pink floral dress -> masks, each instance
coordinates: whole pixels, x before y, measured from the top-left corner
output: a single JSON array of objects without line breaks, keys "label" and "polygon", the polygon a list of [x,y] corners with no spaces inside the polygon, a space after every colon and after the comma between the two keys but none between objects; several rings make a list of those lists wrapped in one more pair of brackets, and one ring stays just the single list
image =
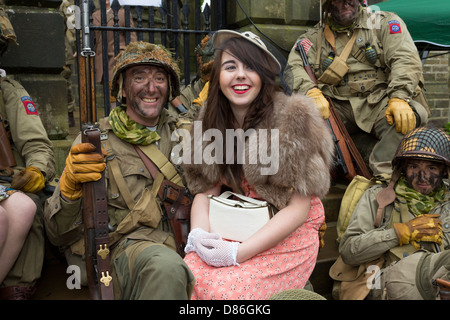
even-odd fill
[{"label": "pink floral dress", "polygon": [[207,265],[195,252],[188,253],[184,258],[194,275],[196,280],[192,296],[192,300],[260,300],[267,299],[274,294],[289,289],[296,289],[303,288],[310,276],[315,266],[319,248],[319,240],[318,231],[324,219],[324,210],[321,200],[313,195],[308,217],[305,223],[276,246],[259,254],[237,266],[224,267],[218,268]]}]

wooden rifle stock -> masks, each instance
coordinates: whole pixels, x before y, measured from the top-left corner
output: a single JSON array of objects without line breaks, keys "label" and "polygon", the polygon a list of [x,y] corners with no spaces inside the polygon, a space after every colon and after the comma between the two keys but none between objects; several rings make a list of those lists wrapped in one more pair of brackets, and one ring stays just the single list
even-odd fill
[{"label": "wooden rifle stock", "polygon": [[8,171],[8,176],[12,176],[14,172],[12,168],[12,167],[16,166],[16,162],[13,154],[12,151],[8,136],[1,115],[0,116],[0,170],[4,170]]},{"label": "wooden rifle stock", "polygon": [[[357,175],[360,175],[370,179],[372,176],[343,123],[336,111],[330,98],[326,97],[329,104],[330,115],[328,119],[326,119],[331,130],[335,144],[336,150],[336,161],[342,168],[344,176],[350,181]],[[304,48],[299,41],[296,45],[296,50],[300,52],[301,57],[303,61],[304,68],[307,73],[316,86],[319,85],[308,59]]]},{"label": "wooden rifle stock", "polygon": [[[102,173],[101,179],[97,181],[84,183],[82,187],[83,189],[83,214],[85,249],[85,257],[88,283],[91,299],[114,300],[112,279],[110,265],[109,234],[108,223],[107,200],[106,185],[104,173]],[[94,145],[96,152],[102,154],[99,125],[96,122],[94,67],[93,58],[95,54],[89,47],[88,0],[83,0],[81,11],[82,15],[84,45],[78,60],[79,66],[79,79],[80,107],[81,137],[83,143],[90,143]]]}]

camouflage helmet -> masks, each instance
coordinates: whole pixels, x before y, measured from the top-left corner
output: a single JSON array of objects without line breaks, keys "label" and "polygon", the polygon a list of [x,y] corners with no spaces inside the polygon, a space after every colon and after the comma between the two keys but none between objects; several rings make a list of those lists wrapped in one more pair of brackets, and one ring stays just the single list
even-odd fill
[{"label": "camouflage helmet", "polygon": [[17,45],[17,38],[7,13],[4,9],[0,7],[0,56],[5,52],[7,48],[10,43]]},{"label": "camouflage helmet", "polygon": [[113,68],[113,72],[111,88],[111,95],[115,97],[121,96],[123,78],[121,76],[122,72],[132,66],[145,64],[161,67],[169,74],[169,85],[170,89],[169,98],[171,100],[180,94],[180,82],[179,77],[180,73],[178,65],[174,60],[170,51],[161,45],[158,45],[146,42],[138,41],[140,42],[132,42],[115,58],[115,62]]},{"label": "camouflage helmet", "polygon": [[215,55],[215,49],[213,45],[213,33],[207,35],[202,39],[200,43],[195,49],[197,59],[197,63],[199,67],[200,71],[201,79],[205,82],[209,81],[212,68],[212,65],[214,61]]},{"label": "camouflage helmet", "polygon": [[450,167],[450,137],[444,130],[437,128],[431,128],[421,127],[413,130],[406,134],[401,141],[393,159],[392,164],[394,168],[399,167],[401,160],[411,158],[433,161],[437,161],[443,163],[448,167]]}]

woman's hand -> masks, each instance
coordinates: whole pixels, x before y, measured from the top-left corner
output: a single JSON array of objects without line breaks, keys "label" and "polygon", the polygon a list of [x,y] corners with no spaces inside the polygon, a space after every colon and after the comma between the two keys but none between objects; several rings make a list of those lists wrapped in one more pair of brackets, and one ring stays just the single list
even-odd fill
[{"label": "woman's hand", "polygon": [[200,228],[195,228],[189,233],[186,246],[185,247],[185,252],[188,253],[192,251],[197,252],[197,250],[198,242],[203,239],[208,239],[221,240],[222,238],[219,234],[215,233],[211,233],[207,232]]},{"label": "woman's hand", "polygon": [[239,242],[233,242],[221,240],[211,239],[200,239],[197,244],[197,253],[202,260],[206,263],[211,266],[218,267],[225,267],[229,266],[238,265],[236,261],[237,254],[238,250]]},{"label": "woman's hand", "polygon": [[281,210],[250,238],[239,245],[239,249],[237,255],[237,262],[241,263],[246,260],[251,258],[256,255],[275,246],[298,228],[307,220],[310,207],[311,198],[294,193],[291,198],[287,206]]}]

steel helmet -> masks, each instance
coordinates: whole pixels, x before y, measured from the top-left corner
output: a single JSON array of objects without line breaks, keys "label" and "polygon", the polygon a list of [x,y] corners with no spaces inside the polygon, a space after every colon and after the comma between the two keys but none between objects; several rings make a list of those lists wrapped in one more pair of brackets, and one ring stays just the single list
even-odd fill
[{"label": "steel helmet", "polygon": [[442,162],[448,167],[450,167],[450,137],[444,130],[437,128],[420,127],[413,130],[406,134],[401,141],[393,159],[392,164],[394,168],[399,166],[402,159],[414,158],[419,159]]},{"label": "steel helmet", "polygon": [[179,68],[177,64],[174,60],[170,51],[161,45],[152,44],[147,42],[140,41],[138,42],[132,42],[115,58],[115,62],[113,68],[113,72],[111,88],[111,95],[115,97],[121,94],[122,84],[123,80],[121,74],[129,67],[142,64],[162,67],[169,75],[169,88],[170,86],[169,100],[171,100],[180,94],[180,82],[179,78],[180,74]]}]

